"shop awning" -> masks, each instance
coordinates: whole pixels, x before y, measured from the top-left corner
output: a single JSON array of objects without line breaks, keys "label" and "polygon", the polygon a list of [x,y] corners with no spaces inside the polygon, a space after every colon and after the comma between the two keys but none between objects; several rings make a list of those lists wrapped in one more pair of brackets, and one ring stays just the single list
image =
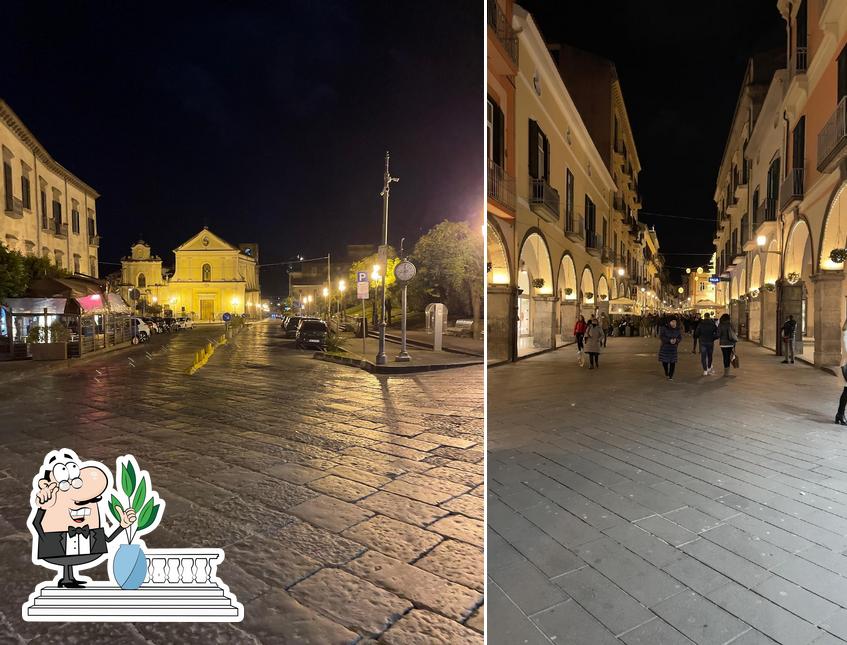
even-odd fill
[{"label": "shop awning", "polygon": [[13,315],[37,315],[46,313],[50,315],[64,315],[65,313],[76,314],[72,306],[70,311],[66,311],[68,304],[68,298],[10,298],[5,301],[6,306],[11,310]]},{"label": "shop awning", "polygon": [[119,294],[109,293],[111,294],[107,294],[109,310],[114,314],[131,314],[132,312],[130,308]]},{"label": "shop awning", "polygon": [[99,294],[93,294],[76,298],[84,314],[103,314],[108,312],[102,296]]}]

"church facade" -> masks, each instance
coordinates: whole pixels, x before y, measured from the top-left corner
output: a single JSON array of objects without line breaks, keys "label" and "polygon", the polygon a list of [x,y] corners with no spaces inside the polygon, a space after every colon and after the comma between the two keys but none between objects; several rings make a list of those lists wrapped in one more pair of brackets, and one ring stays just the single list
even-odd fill
[{"label": "church facade", "polygon": [[224,313],[239,315],[246,313],[250,317],[259,317],[261,306],[258,267],[258,245],[253,243],[234,246],[205,227],[174,251],[175,267],[173,275],[167,275],[163,270],[161,258],[152,254],[150,246],[141,240],[132,246],[130,255],[122,259],[121,292],[127,301],[144,309],[153,306],[161,306],[165,315],[188,316],[199,322],[219,322]]}]

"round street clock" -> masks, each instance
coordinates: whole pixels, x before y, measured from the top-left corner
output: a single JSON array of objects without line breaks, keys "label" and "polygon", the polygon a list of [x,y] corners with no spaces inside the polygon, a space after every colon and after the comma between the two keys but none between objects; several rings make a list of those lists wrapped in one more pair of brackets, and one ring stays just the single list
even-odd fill
[{"label": "round street clock", "polygon": [[394,273],[396,279],[401,282],[407,282],[414,278],[416,274],[416,267],[410,262],[405,260],[395,266]]}]

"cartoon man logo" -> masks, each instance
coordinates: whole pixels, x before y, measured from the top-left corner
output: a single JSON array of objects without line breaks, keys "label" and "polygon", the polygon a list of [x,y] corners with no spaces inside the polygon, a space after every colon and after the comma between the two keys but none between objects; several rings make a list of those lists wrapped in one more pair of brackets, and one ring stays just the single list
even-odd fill
[{"label": "cartoon man logo", "polygon": [[33,539],[33,561],[63,573],[57,586],[71,588],[81,587],[89,581],[74,578],[74,567],[88,568],[96,565],[108,552],[107,544],[136,522],[136,513],[130,506],[125,510],[117,508],[121,522],[107,535],[101,516],[99,505],[105,492],[112,489],[112,478],[108,469],[100,463],[92,461],[82,462],[72,450],[63,449],[50,452],[46,457],[41,471],[34,479],[33,509],[29,521]]}]

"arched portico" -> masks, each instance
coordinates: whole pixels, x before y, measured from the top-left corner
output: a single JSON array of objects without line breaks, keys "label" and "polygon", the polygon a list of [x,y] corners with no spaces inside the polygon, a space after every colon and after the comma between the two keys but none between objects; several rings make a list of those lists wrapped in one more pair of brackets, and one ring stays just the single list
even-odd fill
[{"label": "arched portico", "polygon": [[518,294],[518,318],[517,323],[518,355],[524,355],[553,347],[553,326],[554,318],[553,303],[556,299],[553,293],[553,286],[550,253],[546,242],[541,233],[533,230],[529,232],[523,241],[520,250],[517,280]]},{"label": "arched portico", "polygon": [[511,263],[506,245],[498,226],[489,219],[486,229],[487,251],[487,284],[486,341],[489,360],[508,360],[513,357],[514,337],[515,331],[513,322],[515,309],[517,305],[515,301],[515,288],[511,273]]},{"label": "arched portico", "polygon": [[789,315],[793,315],[797,323],[795,338],[795,354],[812,356],[815,343],[815,289],[811,278],[815,272],[815,259],[809,225],[805,219],[798,219],[791,227],[787,235],[784,256],[784,274],[780,284],[781,317],[786,320]]},{"label": "arched portico", "polygon": [[566,252],[560,261],[557,279],[557,293],[559,300],[559,319],[558,342],[563,343],[573,338],[573,330],[577,315],[578,307],[578,287],[575,266],[571,255]]}]

